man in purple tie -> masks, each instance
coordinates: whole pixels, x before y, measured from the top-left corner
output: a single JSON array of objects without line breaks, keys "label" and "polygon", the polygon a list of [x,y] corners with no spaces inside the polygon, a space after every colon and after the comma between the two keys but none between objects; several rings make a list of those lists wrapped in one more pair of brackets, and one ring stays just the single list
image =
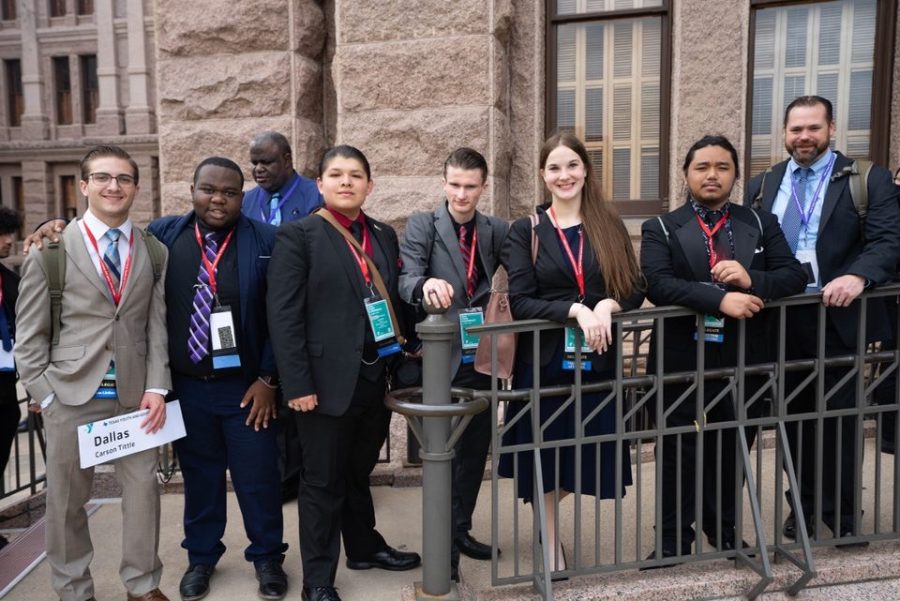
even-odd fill
[{"label": "man in purple tie", "polygon": [[282,599],[287,592],[287,579],[282,567],[285,552],[274,420],[276,413],[276,370],[269,340],[266,316],[266,273],[276,228],[246,217],[241,212],[243,176],[239,167],[227,158],[213,157],[203,160],[196,169],[191,189],[193,210],[185,215],[157,219],[149,228],[179,259],[170,264],[166,277],[167,322],[174,397],[180,399],[187,435],[175,443],[184,479],[185,494],[183,546],[188,552],[188,568],[180,583],[181,598],[187,601],[199,600],[209,592],[211,574],[226,548],[221,540],[226,527],[226,468],[230,473],[249,542],[243,557],[254,564],[261,599]]},{"label": "man in purple tie", "polygon": [[[892,184],[890,171],[874,165],[866,178],[853,174],[853,160],[829,148],[836,129],[831,101],[821,96],[799,96],[787,106],[784,117],[784,144],[790,159],[777,164],[750,181],[744,202],[754,202],[777,217],[789,246],[808,273],[807,293],[821,293],[821,301],[825,308],[825,356],[854,355],[860,337],[866,342],[891,339],[886,308],[881,298],[867,301],[867,331],[859,332],[860,294],[866,289],[893,280],[900,253],[900,217],[897,187]],[[855,457],[855,416],[840,419],[831,417],[824,420],[821,471],[816,472],[816,419],[793,421],[787,424],[793,459],[799,472],[801,507],[794,507],[783,526],[784,536],[796,538],[798,514],[801,510],[811,536],[822,539],[822,532],[814,533],[816,490],[821,485],[821,519],[837,538],[856,535],[861,514],[853,509],[855,493],[862,484],[859,480],[862,457]],[[788,360],[816,357],[818,348],[818,308],[812,304],[790,308],[787,317],[786,352]],[[857,406],[853,377],[841,386],[837,386],[848,370],[828,368],[824,374],[827,409],[849,409]],[[815,386],[801,384],[808,373],[791,372],[786,380],[786,394],[800,390],[787,407],[789,414],[816,410]],[[868,202],[867,212],[857,209],[859,192],[851,192],[855,184],[866,187]],[[835,457],[839,432],[842,451],[840,457]]]}]

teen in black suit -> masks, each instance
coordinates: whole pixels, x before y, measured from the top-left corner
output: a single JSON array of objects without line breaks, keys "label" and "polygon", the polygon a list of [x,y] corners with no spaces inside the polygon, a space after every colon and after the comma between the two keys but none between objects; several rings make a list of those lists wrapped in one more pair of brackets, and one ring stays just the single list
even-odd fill
[{"label": "teen in black suit", "polygon": [[[889,170],[873,165],[867,180],[868,210],[863,228],[850,191],[850,159],[828,148],[835,129],[831,101],[819,96],[799,96],[787,106],[784,122],[785,147],[792,158],[773,166],[770,172],[756,176],[749,184],[745,203],[759,198],[762,209],[776,215],[788,238],[789,210],[799,204],[809,213],[808,226],[794,229],[794,250],[802,263],[817,264],[817,277],[806,290],[813,293],[821,291],[825,312],[825,356],[856,354],[860,305],[857,298],[865,288],[893,281],[900,256],[900,216],[897,187],[892,183]],[[838,418],[825,419],[822,435],[824,452],[821,475],[816,475],[815,420],[803,420],[802,445],[799,445],[797,422],[787,424],[795,465],[801,477],[800,493],[805,519],[812,525],[817,479],[821,486],[823,522],[838,536],[855,534],[854,491],[860,485],[855,450],[856,417],[850,416],[841,419],[841,456],[835,458]],[[788,360],[815,357],[817,353],[818,306],[808,304],[787,311],[786,355]],[[888,312],[883,298],[867,302],[867,331],[863,334],[866,342],[891,340],[892,336]],[[853,378],[834,392],[847,369],[825,369],[825,392],[833,391],[826,408],[841,409],[856,407]],[[788,413],[802,413],[815,410],[815,385],[808,385],[787,405]],[[786,380],[786,395],[796,390],[808,374],[792,372]],[[795,538],[795,514],[789,514],[783,529],[786,537]],[[840,467],[840,503],[835,494],[837,469]],[[802,189],[806,192],[802,204],[798,195]]]},{"label": "teen in black suit", "polygon": [[[583,361],[591,361],[590,371],[583,368],[581,377],[584,384],[614,378],[615,361],[611,313],[639,307],[643,300],[638,267],[627,230],[612,205],[603,199],[584,145],[574,135],[563,133],[549,138],[541,152],[541,173],[553,202],[538,211],[539,221],[534,228],[538,249],[533,258],[532,226],[529,218],[515,221],[503,246],[502,261],[508,268],[511,311],[516,319],[549,319],[563,324],[572,318],[576,319],[592,352],[582,354]],[[624,487],[632,483],[628,445],[621,449],[622,463],[616,466],[616,443],[601,443],[599,463],[596,444],[583,444],[579,450],[571,443],[560,447],[558,460],[553,449],[541,451],[542,480],[536,487],[545,494],[547,545],[553,570],[563,570],[567,567],[556,527],[557,500],[574,491],[609,499],[624,494]],[[515,403],[508,408],[507,423],[518,414],[520,419],[504,434],[504,446],[532,442],[532,418],[519,412],[539,410],[543,441],[573,439],[579,431],[588,437],[616,432],[615,409],[613,402],[597,412],[604,394],[583,394],[581,398],[582,424],[576,423],[576,408],[572,403],[550,422],[550,415],[561,409],[566,397],[546,397],[539,399],[539,408]],[[526,333],[519,338],[514,379],[516,388],[533,387],[535,372],[540,372],[540,385],[574,384],[576,374],[564,351],[564,332],[562,328],[540,332],[540,366],[533,365],[532,335]],[[506,477],[512,476],[518,459],[517,495],[529,502],[534,495],[534,463],[531,451],[501,454],[498,473]],[[621,488],[615,488],[617,466],[622,472]],[[576,468],[580,451],[580,475]]]},{"label": "teen in black suit", "polygon": [[[753,325],[746,328],[747,363],[763,362],[768,356],[766,329],[756,314],[763,308],[764,302],[804,291],[806,275],[789,248],[775,218],[729,202],[734,182],[739,176],[736,150],[724,136],[706,136],[694,144],[688,152],[682,169],[690,195],[686,203],[667,215],[646,221],[642,226],[641,267],[647,281],[647,297],[656,305],[681,305],[723,321],[720,327],[706,332],[705,368],[734,366],[737,361],[738,320],[753,317]],[[662,557],[689,553],[694,534],[696,436],[681,435],[681,465],[677,460],[680,440],[675,435],[666,436],[658,456],[663,473],[662,516]],[[725,550],[735,549],[736,430],[707,431],[703,437],[703,528],[711,544]],[[663,324],[663,371],[668,373],[697,370],[696,316],[667,319]],[[697,420],[694,395],[689,395],[668,415],[666,427],[688,426]],[[730,394],[709,408],[705,415],[709,421],[731,421],[737,416]],[[665,384],[662,401],[668,410],[687,390],[688,384]],[[709,406],[727,383],[720,380],[707,380],[704,387],[704,406]],[[659,332],[654,331],[648,365],[655,365]],[[749,415],[759,415],[762,402],[758,400],[746,409]],[[717,507],[716,482],[721,481],[721,507]],[[748,397],[760,383],[748,378]],[[681,506],[677,506],[676,486],[681,477]],[[680,512],[681,520],[680,542],[676,524]],[[722,454],[717,451],[720,434]]]},{"label": "teen in black suit", "polygon": [[[303,598],[312,601],[340,600],[333,586],[339,556],[342,533],[348,568],[404,570],[418,566],[420,556],[391,549],[375,528],[375,514],[368,480],[387,434],[391,415],[384,405],[387,366],[394,339],[377,343],[368,319],[366,301],[379,293],[373,268],[380,273],[393,305],[400,307],[398,294],[399,258],[397,236],[392,228],[365,215],[360,208],[373,187],[368,163],[361,151],[349,146],[338,146],[326,152],[320,165],[318,183],[328,214],[313,214],[300,221],[286,224],[279,229],[269,269],[268,309],[271,336],[285,398],[295,415],[302,448],[299,501],[300,545],[304,578]],[[357,247],[336,228],[354,232]],[[372,262],[366,261],[356,248],[363,249]],[[389,319],[398,335],[396,319]],[[337,222],[334,226],[324,217],[329,216]]]}]

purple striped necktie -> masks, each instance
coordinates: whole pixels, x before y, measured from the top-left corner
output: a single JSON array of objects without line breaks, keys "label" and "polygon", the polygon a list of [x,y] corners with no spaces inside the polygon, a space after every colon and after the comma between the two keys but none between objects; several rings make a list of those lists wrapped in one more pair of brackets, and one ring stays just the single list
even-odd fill
[{"label": "purple striped necktie", "polygon": [[[209,320],[211,312],[213,297],[209,284],[210,280],[205,261],[201,260],[195,290],[189,330],[188,349],[191,360],[196,364],[205,358],[209,353],[209,345],[210,327]],[[204,240],[205,254],[210,264],[215,263],[218,247],[215,232],[205,233]]]}]

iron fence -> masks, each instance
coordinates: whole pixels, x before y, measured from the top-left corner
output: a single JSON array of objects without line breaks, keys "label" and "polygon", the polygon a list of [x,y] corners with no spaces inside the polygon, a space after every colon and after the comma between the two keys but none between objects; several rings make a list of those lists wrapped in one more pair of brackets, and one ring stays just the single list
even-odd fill
[{"label": "iron fence", "polygon": [[[449,498],[449,474],[443,465],[429,483],[428,470],[448,461],[468,413],[477,412],[486,397],[495,415],[492,446],[492,584],[501,585],[530,582],[545,599],[552,599],[553,579],[631,569],[645,569],[726,558],[755,570],[759,578],[747,595],[754,599],[772,582],[771,561],[790,561],[799,571],[788,592],[797,593],[815,574],[813,547],[856,545],[899,537],[900,505],[896,483],[900,478],[900,463],[877,449],[863,472],[864,427],[893,445],[897,441],[898,393],[898,351],[871,344],[859,333],[851,353],[834,353],[827,343],[826,311],[818,295],[802,295],[766,305],[774,324],[771,361],[749,363],[745,345],[748,329],[758,327],[759,318],[738,322],[737,360],[728,366],[672,373],[663,369],[664,321],[697,315],[691,311],[668,307],[646,309],[615,315],[614,368],[609,379],[582,382],[582,352],[576,351],[573,385],[542,385],[538,368],[529,382],[513,381],[513,390],[505,390],[496,377],[491,391],[453,390],[454,396],[471,401],[452,405],[439,345],[447,345],[454,326],[435,314],[420,325],[425,348],[424,406],[406,401],[417,391],[396,392],[387,403],[410,418],[412,430],[430,450],[425,462],[424,499]],[[787,322],[802,305],[815,320],[816,344],[810,357],[788,358]],[[421,589],[429,595],[445,595],[451,588],[447,554],[425,536],[425,576]],[[534,337],[532,365],[540,365],[541,335],[562,325],[539,320],[478,327],[479,335],[513,333]],[[867,292],[860,298],[856,332],[865,332],[871,303],[895,302],[900,285]],[[549,488],[558,492],[544,496],[543,471],[558,474],[564,461],[574,461],[574,483],[566,499],[555,481]],[[532,511],[517,500],[501,504],[503,486],[518,490],[522,477],[532,481]],[[606,499],[586,493],[591,478],[582,473],[585,464],[597,466],[594,478],[611,480],[613,492]],[[553,570],[560,552],[540,545],[554,530],[569,548],[564,569]],[[564,438],[547,435],[553,421],[566,415],[573,416],[574,435]],[[424,528],[450,519],[425,503]],[[685,353],[696,353],[696,365],[706,366],[706,344],[685,344]],[[598,433],[590,424],[605,411],[614,415],[612,427]],[[890,402],[871,404],[876,389],[891,385]],[[783,532],[782,522],[793,511],[793,543]],[[853,457],[845,464],[823,460],[826,454]],[[531,440],[513,439],[511,432],[524,426]],[[812,394],[812,407],[801,407],[799,398]],[[705,339],[704,320],[699,316],[698,339]],[[511,466],[511,478],[501,477],[499,466]],[[723,518],[733,506],[734,524]],[[642,462],[652,451],[657,462]],[[694,518],[682,516],[691,504]],[[670,535],[674,505],[674,541]],[[675,467],[666,474],[663,462]]]},{"label": "iron fence", "polygon": [[8,464],[5,473],[0,475],[0,500],[4,499],[27,490],[33,496],[44,485],[46,478],[44,467],[46,456],[46,447],[43,429],[43,422],[39,413],[35,413],[28,410],[28,397],[19,399],[20,413],[25,417],[20,421],[17,434],[13,440]]}]

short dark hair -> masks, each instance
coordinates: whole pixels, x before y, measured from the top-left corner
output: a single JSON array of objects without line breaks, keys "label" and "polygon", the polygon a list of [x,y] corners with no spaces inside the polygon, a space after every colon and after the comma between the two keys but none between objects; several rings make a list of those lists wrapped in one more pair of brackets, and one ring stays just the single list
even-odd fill
[{"label": "short dark hair", "polygon": [[787,125],[789,114],[793,108],[800,106],[809,107],[820,105],[825,107],[827,123],[831,124],[834,121],[833,116],[833,106],[831,101],[821,96],[815,95],[804,95],[796,98],[789,104],[785,110],[784,116],[783,127]]},{"label": "short dark hair", "polygon": [[735,168],[735,179],[740,178],[740,169],[738,161],[738,153],[733,145],[727,137],[720,135],[706,135],[697,141],[689,148],[682,167],[683,173],[687,174],[687,172],[696,152],[704,147],[716,146],[720,147],[728,151],[732,158]]},{"label": "short dark hair", "polygon": [[265,142],[273,142],[276,146],[280,154],[292,154],[290,143],[284,135],[275,131],[268,130],[256,134],[251,141],[251,147],[256,146]]},{"label": "short dark hair", "polygon": [[358,160],[362,165],[368,179],[371,180],[371,171],[369,163],[362,151],[350,145],[338,145],[325,152],[320,162],[317,176],[322,177],[332,159],[340,157]]},{"label": "short dark hair", "polygon": [[233,161],[227,158],[218,156],[213,156],[205,159],[199,163],[195,169],[193,176],[193,184],[196,185],[198,180],[199,174],[202,168],[208,165],[216,166],[228,169],[234,171],[239,175],[241,188],[243,188],[244,182],[244,176],[239,166]]},{"label": "short dark hair", "polygon": [[474,149],[467,147],[462,147],[453,151],[446,160],[443,167],[443,177],[446,178],[448,167],[452,167],[464,170],[480,170],[482,175],[482,184],[487,180],[488,172],[488,165],[484,156]]},{"label": "short dark hair", "polygon": [[19,213],[10,208],[0,206],[0,235],[6,235],[12,233],[17,232],[21,229],[23,220]]},{"label": "short dark hair", "polygon": [[132,158],[129,153],[119,146],[111,145],[100,145],[92,147],[80,162],[81,178],[84,182],[90,178],[90,164],[96,159],[107,157],[114,157],[128,161],[132,168],[135,184],[139,183],[139,171],[137,163]]}]

